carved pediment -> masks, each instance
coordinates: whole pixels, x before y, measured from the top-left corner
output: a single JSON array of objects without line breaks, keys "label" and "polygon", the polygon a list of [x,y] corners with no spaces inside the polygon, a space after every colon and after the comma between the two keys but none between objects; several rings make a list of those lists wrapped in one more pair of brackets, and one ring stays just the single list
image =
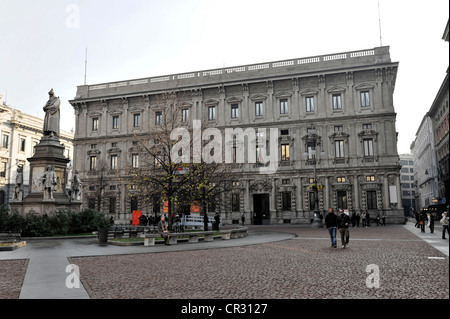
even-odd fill
[{"label": "carved pediment", "polygon": [[275,95],[276,98],[287,98],[292,96],[292,93],[291,92],[283,91],[281,92],[280,92],[276,94]]},{"label": "carved pediment", "polygon": [[250,182],[250,186],[249,188],[251,192],[271,192],[272,190],[272,184],[265,180],[255,180],[257,181],[252,181]]},{"label": "carved pediment", "polygon": [[299,93],[302,95],[316,95],[320,92],[318,90],[308,89],[305,90]]},{"label": "carved pediment", "polygon": [[261,94],[256,94],[254,95],[250,98],[250,99],[254,101],[257,100],[263,100],[267,99],[267,95]]},{"label": "carved pediment", "polygon": [[235,97],[231,97],[227,99],[227,103],[231,104],[232,103],[240,103],[244,100],[241,98]]},{"label": "carved pediment", "polygon": [[372,85],[367,83],[363,83],[354,87],[356,88],[354,89],[359,90],[363,90],[372,89],[375,87]]},{"label": "carved pediment", "polygon": [[207,105],[218,105],[219,103],[219,101],[215,99],[208,99],[204,101],[204,104]]},{"label": "carved pediment", "polygon": [[339,86],[335,86],[327,90],[327,92],[332,94],[333,93],[341,93],[345,91],[347,89]]}]

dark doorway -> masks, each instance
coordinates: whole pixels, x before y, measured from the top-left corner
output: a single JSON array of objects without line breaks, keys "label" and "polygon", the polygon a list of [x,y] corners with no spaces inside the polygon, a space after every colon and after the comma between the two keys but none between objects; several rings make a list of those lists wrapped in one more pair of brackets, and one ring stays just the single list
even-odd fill
[{"label": "dark doorway", "polygon": [[253,217],[253,224],[257,225],[266,224],[270,224],[269,203],[269,194],[254,194],[253,197],[253,206],[254,210]]}]

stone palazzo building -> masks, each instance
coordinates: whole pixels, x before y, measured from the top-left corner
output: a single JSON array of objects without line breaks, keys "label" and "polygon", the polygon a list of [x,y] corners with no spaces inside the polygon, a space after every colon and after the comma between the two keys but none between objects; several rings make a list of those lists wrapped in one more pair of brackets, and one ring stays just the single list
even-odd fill
[{"label": "stone palazzo building", "polygon": [[90,85],[78,86],[76,96],[70,103],[75,108],[76,128],[74,143],[74,169],[78,170],[83,183],[83,206],[95,207],[98,198],[99,162],[107,163],[101,171],[102,193],[101,209],[119,222],[130,223],[133,210],[140,210],[147,215],[163,212],[163,205],[146,206],[128,193],[115,172],[121,168],[139,165],[133,136],[147,134],[152,125],[157,125],[163,110],[158,108],[156,96],[167,91],[184,92],[186,97],[180,114],[188,124],[197,119],[204,121],[208,127],[224,128],[276,128],[278,132],[278,159],[276,173],[260,174],[258,163],[232,164],[234,172],[240,178],[223,203],[213,209],[220,213],[223,224],[239,223],[243,213],[248,224],[311,223],[315,204],[314,181],[314,171],[319,185],[318,195],[320,212],[325,215],[329,207],[346,209],[350,212],[360,213],[367,209],[373,216],[385,214],[387,222],[398,223],[403,221],[403,210],[401,206],[400,169],[397,147],[396,116],[393,101],[398,62],[391,62],[388,46],[365,50],[232,67]]}]

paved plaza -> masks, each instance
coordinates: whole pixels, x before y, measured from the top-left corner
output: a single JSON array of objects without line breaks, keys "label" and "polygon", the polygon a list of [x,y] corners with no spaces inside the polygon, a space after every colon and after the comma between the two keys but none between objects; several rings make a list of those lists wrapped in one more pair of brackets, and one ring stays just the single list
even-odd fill
[{"label": "paved plaza", "polygon": [[[0,252],[0,298],[21,299],[186,299],[212,300],[217,299],[409,299],[425,298],[430,299],[449,299],[449,241],[441,239],[441,227],[437,226],[433,235],[428,231],[424,234],[411,222],[406,225],[392,225],[350,229],[350,242],[347,248],[331,248],[331,243],[325,228],[318,229],[303,225],[250,226],[248,237],[229,240],[216,240],[206,243],[181,243],[173,246],[157,245],[152,247],[136,246],[125,247],[110,245],[103,247],[96,244],[92,238],[56,240],[28,240],[27,245],[11,252]],[[68,264],[78,265],[81,279],[80,287],[67,288],[67,280],[71,273],[67,268]]]}]

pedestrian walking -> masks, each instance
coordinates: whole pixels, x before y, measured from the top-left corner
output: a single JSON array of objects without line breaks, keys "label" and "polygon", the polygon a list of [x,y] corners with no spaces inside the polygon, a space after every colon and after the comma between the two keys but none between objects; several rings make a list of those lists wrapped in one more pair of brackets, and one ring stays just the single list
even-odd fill
[{"label": "pedestrian walking", "polygon": [[356,222],[358,228],[360,224],[360,221],[361,217],[359,213],[357,213],[356,218]]},{"label": "pedestrian walking", "polygon": [[416,228],[420,228],[420,219],[419,221],[420,214],[417,212],[415,212],[414,217],[415,215],[416,222],[415,226]]},{"label": "pedestrian walking", "polygon": [[431,214],[428,214],[428,226],[430,229],[430,233],[434,233],[434,221],[433,214],[429,213]]},{"label": "pedestrian walking", "polygon": [[444,212],[440,221],[443,227],[442,235],[442,239],[448,239],[445,237],[445,233],[447,230],[447,236],[449,233],[449,220],[448,213],[446,212]]},{"label": "pedestrian walking", "polygon": [[362,214],[361,218],[362,222],[362,227],[366,227],[366,213],[365,210]]},{"label": "pedestrian walking", "polygon": [[382,219],[382,225],[385,226],[386,217],[385,214],[383,214]]},{"label": "pedestrian walking", "polygon": [[204,221],[203,219],[204,225],[204,231],[208,231],[208,216],[206,210],[204,213]]},{"label": "pedestrian walking", "polygon": [[370,216],[369,212],[366,211],[366,227],[370,227]]},{"label": "pedestrian walking", "polygon": [[352,227],[356,227],[356,214],[354,211],[352,214],[351,221],[352,223]]},{"label": "pedestrian walking", "polygon": [[421,230],[422,233],[426,232],[425,231],[425,227],[426,219],[427,219],[425,214],[422,210],[419,214],[419,226]]},{"label": "pedestrian walking", "polygon": [[325,225],[329,233],[331,241],[331,245],[333,249],[337,247],[336,238],[337,218],[332,208],[329,208],[328,214],[326,215],[325,220]]},{"label": "pedestrian walking", "polygon": [[158,227],[159,231],[165,242],[165,245],[169,245],[169,241],[170,235],[168,229],[168,225],[165,219],[165,217],[166,216],[162,215],[160,220],[158,224]]},{"label": "pedestrian walking", "polygon": [[243,213],[241,218],[242,224],[243,227],[245,223],[245,217]]},{"label": "pedestrian walking", "polygon": [[341,238],[342,248],[346,248],[348,246],[349,242],[349,232],[348,225],[349,227],[350,220],[349,216],[344,213],[344,210],[340,209],[339,211],[339,215],[337,218],[337,226],[340,232],[341,236]]}]

